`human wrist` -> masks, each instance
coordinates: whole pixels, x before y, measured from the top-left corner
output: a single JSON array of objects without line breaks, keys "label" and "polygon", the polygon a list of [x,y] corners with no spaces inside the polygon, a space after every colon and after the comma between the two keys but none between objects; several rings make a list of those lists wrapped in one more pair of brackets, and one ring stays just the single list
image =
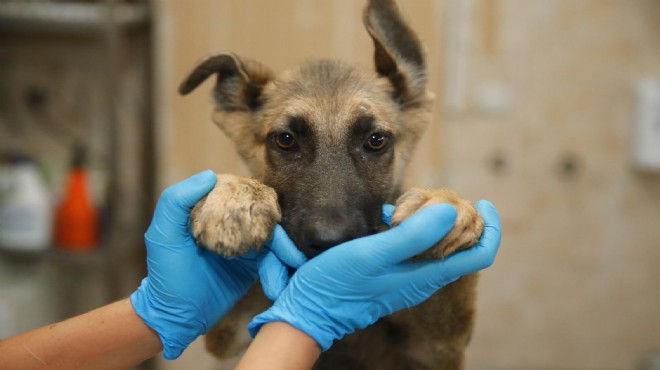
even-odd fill
[{"label": "human wrist", "polygon": [[323,352],[328,350],[334,341],[339,339],[355,330],[354,323],[350,323],[348,319],[344,322],[327,313],[324,309],[311,300],[304,302],[297,301],[293,302],[285,295],[280,297],[273,306],[264,312],[254,317],[247,327],[252,337],[256,337],[262,328],[270,323],[277,322],[283,322],[303,332],[316,342]]},{"label": "human wrist", "polygon": [[237,366],[235,370],[247,370],[268,368],[273,370],[277,369],[296,370],[310,369],[316,361],[321,353],[321,349],[315,340],[306,333],[292,326],[288,323],[280,321],[272,321],[264,324],[259,333],[253,341]]},{"label": "human wrist", "polygon": [[157,333],[163,348],[163,354],[164,358],[170,360],[178,358],[188,345],[198,337],[204,331],[197,328],[197,322],[192,320],[183,322],[177,319],[180,315],[174,314],[161,307],[164,305],[156,304],[152,296],[149,292],[151,288],[149,278],[144,278],[138,289],[130,295],[130,301],[133,308],[136,313],[148,327]]},{"label": "human wrist", "polygon": [[[305,351],[321,351],[321,349],[317,342],[305,332],[293,326],[286,322],[280,321],[275,321],[265,324],[261,333],[263,337],[275,335],[276,332],[278,336],[286,336],[302,346]],[[286,339],[284,342],[289,342]]]}]

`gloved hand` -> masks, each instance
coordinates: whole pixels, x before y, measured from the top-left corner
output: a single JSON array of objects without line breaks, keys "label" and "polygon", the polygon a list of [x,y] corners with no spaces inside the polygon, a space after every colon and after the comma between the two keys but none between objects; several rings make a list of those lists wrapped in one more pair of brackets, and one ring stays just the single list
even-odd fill
[{"label": "gloved hand", "polygon": [[150,226],[145,235],[148,274],[139,287],[130,297],[134,309],[147,325],[157,332],[162,342],[166,359],[176,359],[193,340],[213,327],[234,305],[257,279],[256,251],[230,260],[211,251],[197,246],[189,230],[190,213],[193,206],[215,186],[216,176],[212,171],[205,171],[172,186],[165,190],[159,200]]},{"label": "gloved hand", "polygon": [[276,224],[272,238],[257,257],[259,269],[259,274],[263,292],[270,299],[275,301],[283,291],[290,279],[289,268],[296,269],[302,266],[308,260],[305,256],[294,244],[280,225]]},{"label": "gloved hand", "polygon": [[[491,265],[498,249],[501,236],[499,217],[493,205],[486,201],[481,201],[476,205],[485,222],[485,230],[478,244],[470,249],[460,251],[444,259],[410,262],[409,259],[432,246],[451,230],[456,218],[456,210],[448,204],[438,204],[423,208],[396,227],[384,232],[344,243],[325,252],[306,263],[294,274],[286,286],[287,276],[280,274],[262,274],[262,286],[271,297],[276,297],[279,290],[286,285],[270,309],[256,316],[249,325],[250,334],[254,336],[263,324],[275,321],[284,321],[303,331],[316,340],[324,351],[331,347],[332,342],[358,329],[362,329],[388,314],[421,303],[443,286],[456,280],[463,275],[475,272]],[[273,240],[269,247],[278,251],[279,257],[293,245],[287,238]],[[383,219],[386,223],[391,217],[392,207],[387,205],[384,209]],[[276,259],[271,255],[269,264],[276,264]],[[277,271],[271,267],[267,271]]]}]

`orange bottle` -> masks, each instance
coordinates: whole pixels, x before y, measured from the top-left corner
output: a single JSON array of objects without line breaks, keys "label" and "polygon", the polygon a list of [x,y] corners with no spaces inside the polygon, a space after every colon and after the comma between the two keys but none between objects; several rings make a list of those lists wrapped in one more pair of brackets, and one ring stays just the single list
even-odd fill
[{"label": "orange bottle", "polygon": [[98,212],[90,196],[88,185],[88,177],[84,166],[85,154],[82,147],[76,146],[74,153],[73,165],[68,175],[67,184],[62,201],[56,209],[55,220],[55,242],[58,247],[65,250],[80,252],[90,251],[98,247],[99,235],[99,219]]}]

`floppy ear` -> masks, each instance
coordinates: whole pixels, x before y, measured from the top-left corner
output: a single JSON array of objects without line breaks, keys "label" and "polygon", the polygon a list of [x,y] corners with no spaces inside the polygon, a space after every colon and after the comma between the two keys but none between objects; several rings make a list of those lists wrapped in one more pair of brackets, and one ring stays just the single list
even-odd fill
[{"label": "floppy ear", "polygon": [[264,85],[274,77],[273,73],[268,69],[259,63],[248,59],[241,58],[232,53],[224,53],[209,57],[198,64],[189,74],[179,87],[179,91],[183,96],[192,91],[213,74],[217,74],[217,82],[213,93],[216,105],[220,109],[228,112],[239,111],[255,111],[262,105],[261,94]]},{"label": "floppy ear", "polygon": [[394,0],[370,0],[363,14],[363,19],[365,26],[373,41],[375,49],[374,60],[377,73],[390,80],[394,88],[394,98],[404,105],[424,97],[427,78],[425,61],[420,42],[416,34],[404,21]]},{"label": "floppy ear", "polygon": [[234,143],[239,154],[248,166],[253,175],[258,177],[262,176],[264,169],[264,161],[262,153],[263,143],[258,136],[258,128],[254,124],[254,113],[263,105],[263,97],[262,92],[265,85],[274,78],[274,74],[268,69],[259,63],[248,59],[241,58],[231,53],[224,53],[209,57],[196,66],[179,87],[179,92],[184,95],[192,91],[210,76],[216,73],[217,79],[213,92],[216,107],[212,115],[212,119]]}]

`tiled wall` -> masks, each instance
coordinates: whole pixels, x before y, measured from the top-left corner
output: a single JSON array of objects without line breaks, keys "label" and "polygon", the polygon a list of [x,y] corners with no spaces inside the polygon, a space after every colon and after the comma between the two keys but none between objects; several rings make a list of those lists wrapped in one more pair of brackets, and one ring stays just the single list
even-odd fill
[{"label": "tiled wall", "polygon": [[[660,3],[656,0],[495,0],[401,1],[402,8],[427,45],[432,89],[437,93],[436,124],[426,133],[411,172],[410,185],[451,186],[469,198],[488,198],[495,202],[503,217],[504,237],[496,264],[480,279],[478,326],[468,353],[469,366],[476,369],[633,369],[638,356],[660,347],[660,175],[639,172],[630,164],[631,136],[636,118],[636,84],[643,79],[660,79]],[[176,96],[176,85],[200,57],[222,50],[232,50],[280,70],[307,57],[335,56],[370,67],[371,45],[360,23],[362,1],[225,1],[197,0],[185,2],[158,2],[158,100],[161,183],[166,185],[204,168],[245,173],[226,138],[210,122],[210,82],[189,97]],[[197,368],[213,367],[198,346],[183,356],[181,364],[197,363]]]}]

